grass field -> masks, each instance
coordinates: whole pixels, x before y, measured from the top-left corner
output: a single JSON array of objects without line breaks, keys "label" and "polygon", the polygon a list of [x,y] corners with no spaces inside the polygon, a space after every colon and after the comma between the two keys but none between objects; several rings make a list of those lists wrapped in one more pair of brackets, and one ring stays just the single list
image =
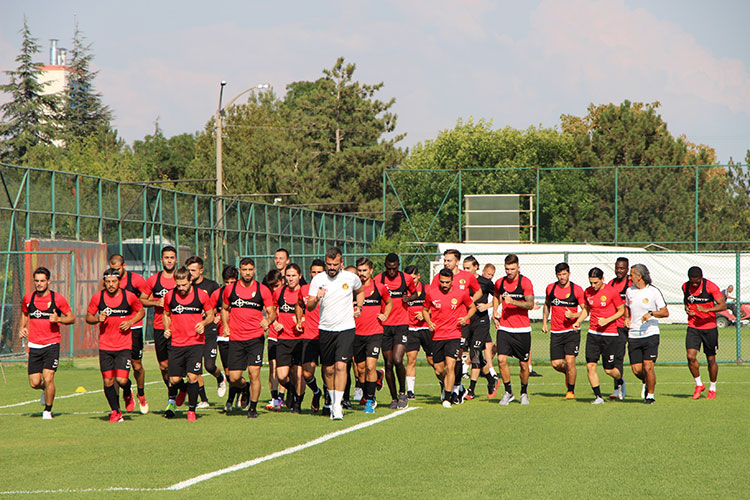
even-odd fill
[{"label": "grass field", "polygon": [[[243,411],[227,416],[220,409],[213,380],[208,381],[212,409],[200,410],[198,422],[187,424],[183,410],[174,421],[161,418],[167,392],[160,382],[146,386],[153,413],[126,415],[124,424],[110,424],[96,359],[88,358],[62,364],[57,375],[58,396],[54,421],[42,421],[38,392],[29,388],[24,364],[5,365],[7,384],[0,385],[0,457],[0,497],[141,498],[245,498],[253,494],[271,498],[551,498],[594,498],[620,496],[635,498],[747,498],[750,432],[747,403],[750,398],[750,368],[731,365],[721,367],[717,400],[690,400],[693,382],[685,366],[657,366],[656,405],[640,404],[635,377],[626,375],[630,393],[626,401],[591,407],[592,394],[583,371],[579,371],[577,401],[563,401],[563,378],[548,366],[534,367],[545,376],[530,380],[531,405],[502,407],[486,399],[486,385],[478,384],[478,399],[447,410],[440,405],[437,385],[428,366],[419,367],[414,411],[394,412],[381,405],[373,416],[351,410],[342,423],[309,414],[262,413],[257,420],[247,420]],[[286,454],[178,489],[180,482],[284,450]],[[373,420],[377,422],[299,450],[288,449]],[[152,352],[146,352],[147,381],[155,381],[157,371]],[[610,393],[610,379],[601,373],[603,390]],[[89,392],[70,397],[79,385]],[[512,377],[516,392],[519,388],[516,367]],[[382,403],[388,402],[386,389],[379,394]],[[269,392],[264,382],[262,402]],[[133,488],[129,491],[114,491],[110,488]],[[378,420],[395,413],[394,419]]]}]

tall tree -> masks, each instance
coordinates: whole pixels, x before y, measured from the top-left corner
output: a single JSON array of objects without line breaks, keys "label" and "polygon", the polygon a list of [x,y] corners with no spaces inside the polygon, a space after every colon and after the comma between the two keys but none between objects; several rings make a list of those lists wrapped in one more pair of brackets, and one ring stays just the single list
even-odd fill
[{"label": "tall tree", "polygon": [[20,54],[15,59],[19,66],[14,70],[4,71],[10,78],[10,83],[0,86],[0,91],[10,94],[11,99],[0,107],[4,119],[0,126],[0,159],[5,162],[20,163],[28,150],[39,143],[51,143],[59,133],[56,117],[59,107],[59,96],[44,93],[45,85],[38,82],[41,72],[40,63],[34,61],[34,56],[40,51],[40,46],[30,32],[25,16],[21,32],[22,38],[22,46]]},{"label": "tall tree", "polygon": [[[167,138],[163,135],[164,134],[156,121],[154,134],[145,136],[143,140],[135,140],[132,147],[134,165],[139,178],[153,180],[171,179],[175,180],[186,177],[186,172],[195,155],[195,137],[191,134],[186,133]],[[186,186],[178,188],[181,190],[190,189]]]},{"label": "tall tree", "polygon": [[103,104],[101,94],[95,91],[94,82],[98,72],[91,69],[93,58],[90,44],[85,44],[85,38],[76,22],[73,39],[73,44],[70,54],[70,68],[64,93],[62,109],[60,119],[63,137],[67,141],[77,138],[82,138],[94,134],[103,134],[109,132],[112,115],[110,108]]}]

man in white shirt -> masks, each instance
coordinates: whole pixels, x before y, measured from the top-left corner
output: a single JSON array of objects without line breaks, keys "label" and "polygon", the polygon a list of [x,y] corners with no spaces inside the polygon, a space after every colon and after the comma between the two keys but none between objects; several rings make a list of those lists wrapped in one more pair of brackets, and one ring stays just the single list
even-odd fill
[{"label": "man in white shirt", "polygon": [[[332,405],[331,420],[343,420],[342,402],[347,380],[347,362],[352,358],[355,333],[355,317],[359,317],[365,299],[361,281],[357,275],[342,269],[342,252],[336,247],[332,247],[326,252],[325,259],[326,272],[317,274],[311,281],[308,294],[307,310],[312,311],[320,304],[319,334],[320,338],[321,362]],[[355,293],[356,303],[352,308],[352,297]]]},{"label": "man in white shirt", "polygon": [[643,383],[645,396],[644,403],[653,404],[656,379],[654,369],[654,365],[658,355],[659,335],[658,318],[667,318],[669,314],[666,303],[660,290],[652,285],[650,274],[646,266],[642,264],[637,264],[631,267],[630,274],[633,285],[626,290],[626,311],[624,323],[628,330],[628,348],[632,371]]}]

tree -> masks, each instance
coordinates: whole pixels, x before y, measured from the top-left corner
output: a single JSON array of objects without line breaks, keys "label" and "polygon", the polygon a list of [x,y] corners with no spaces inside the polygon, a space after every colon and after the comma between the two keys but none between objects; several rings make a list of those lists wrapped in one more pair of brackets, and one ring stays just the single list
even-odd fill
[{"label": "tree", "polygon": [[0,160],[12,163],[20,163],[29,149],[38,144],[49,144],[58,135],[58,125],[55,117],[59,107],[59,96],[44,94],[45,85],[41,84],[38,79],[41,73],[40,64],[34,61],[34,56],[40,51],[40,46],[30,31],[25,17],[21,32],[22,36],[22,51],[15,59],[18,64],[17,69],[5,72],[10,78],[10,83],[0,86],[0,91],[10,94],[11,100],[0,106],[4,121],[0,125],[0,137],[4,139],[0,143]]},{"label": "tree", "polygon": [[[134,168],[139,178],[146,180],[160,180],[169,179],[178,180],[185,177],[189,166],[195,156],[195,135],[184,133],[167,139],[156,121],[154,134],[145,136],[143,140],[135,140],[132,146]],[[187,187],[180,187],[184,191]]]},{"label": "tree", "polygon": [[[354,80],[355,64],[346,64],[340,57],[332,69],[323,71],[323,76],[314,82],[302,81],[288,84],[286,99],[280,100],[271,91],[251,96],[246,103],[228,108],[224,124],[224,139],[223,162],[226,193],[297,193],[293,198],[283,200],[338,212],[362,211],[371,213],[379,208],[382,172],[384,168],[398,165],[404,154],[395,145],[403,136],[397,135],[389,139],[383,137],[395,131],[396,115],[388,111],[395,101],[382,102],[374,97],[384,84],[362,84]],[[196,160],[190,169],[191,175],[198,178],[212,177],[215,170],[215,125],[212,118],[196,141]],[[202,188],[209,193],[214,187],[206,185]]]},{"label": "tree", "polygon": [[110,129],[110,122],[112,118],[112,111],[102,103],[101,94],[94,91],[94,80],[98,73],[90,68],[93,57],[91,50],[91,44],[85,44],[85,39],[76,22],[73,39],[73,45],[70,53],[71,59],[67,82],[63,98],[63,105],[60,117],[63,138],[67,141],[76,138],[81,138],[96,134],[107,133]]}]

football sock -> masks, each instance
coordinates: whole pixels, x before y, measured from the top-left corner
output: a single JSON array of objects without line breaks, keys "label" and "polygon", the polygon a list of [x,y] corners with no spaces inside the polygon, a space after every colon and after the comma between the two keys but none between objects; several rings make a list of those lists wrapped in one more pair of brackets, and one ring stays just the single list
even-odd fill
[{"label": "football sock", "polygon": [[717,382],[710,382],[710,385],[709,390],[715,392],[716,392],[716,386]]},{"label": "football sock", "polygon": [[527,390],[528,384],[521,384],[521,394],[527,394]]},{"label": "football sock", "polygon": [[121,386],[123,393],[123,395],[131,395],[132,397],[132,392],[131,387],[132,383],[130,379],[128,379],[126,384]]},{"label": "football sock", "polygon": [[601,394],[600,386],[595,386],[597,387],[592,387],[592,389],[594,393],[597,398],[601,398],[602,397]]},{"label": "football sock", "polygon": [[511,394],[513,393],[512,390],[511,382],[507,382],[507,383],[504,382],[505,393],[506,392]]},{"label": "football sock", "polygon": [[470,386],[469,390],[473,393],[475,389],[477,382],[476,380],[471,380],[470,382]]},{"label": "football sock", "polygon": [[375,381],[371,382],[367,381],[364,383],[365,387],[365,395],[366,399],[371,400],[375,400],[376,383]]},{"label": "football sock", "polygon": [[199,389],[199,384],[200,383],[196,382],[186,384],[187,394],[188,392],[188,411],[195,411],[197,405]]},{"label": "football sock", "polygon": [[198,394],[200,398],[201,401],[205,401],[207,402],[208,400],[205,389],[205,385],[199,385]]},{"label": "football sock", "polygon": [[702,381],[700,376],[699,376],[695,378],[695,382],[696,386],[700,386],[703,385]]},{"label": "football sock", "polygon": [[574,392],[575,388],[575,384],[567,384],[568,391],[573,392]]},{"label": "football sock", "polygon": [[137,391],[138,396],[145,396],[145,389],[143,387],[139,387],[138,386]]},{"label": "football sock", "polygon": [[46,411],[51,412],[52,408],[52,405],[45,405],[45,410],[43,411]]},{"label": "football sock", "polygon": [[415,385],[415,381],[416,377],[411,377],[407,376],[406,378],[407,390],[410,392],[414,392]]},{"label": "football sock", "polygon": [[306,385],[315,393],[318,393],[320,389],[319,388],[317,384],[317,380],[314,376],[308,381],[306,381]]},{"label": "football sock", "polygon": [[112,386],[104,386],[104,392],[109,405],[112,410],[119,410],[119,403],[116,386],[112,385]]}]

